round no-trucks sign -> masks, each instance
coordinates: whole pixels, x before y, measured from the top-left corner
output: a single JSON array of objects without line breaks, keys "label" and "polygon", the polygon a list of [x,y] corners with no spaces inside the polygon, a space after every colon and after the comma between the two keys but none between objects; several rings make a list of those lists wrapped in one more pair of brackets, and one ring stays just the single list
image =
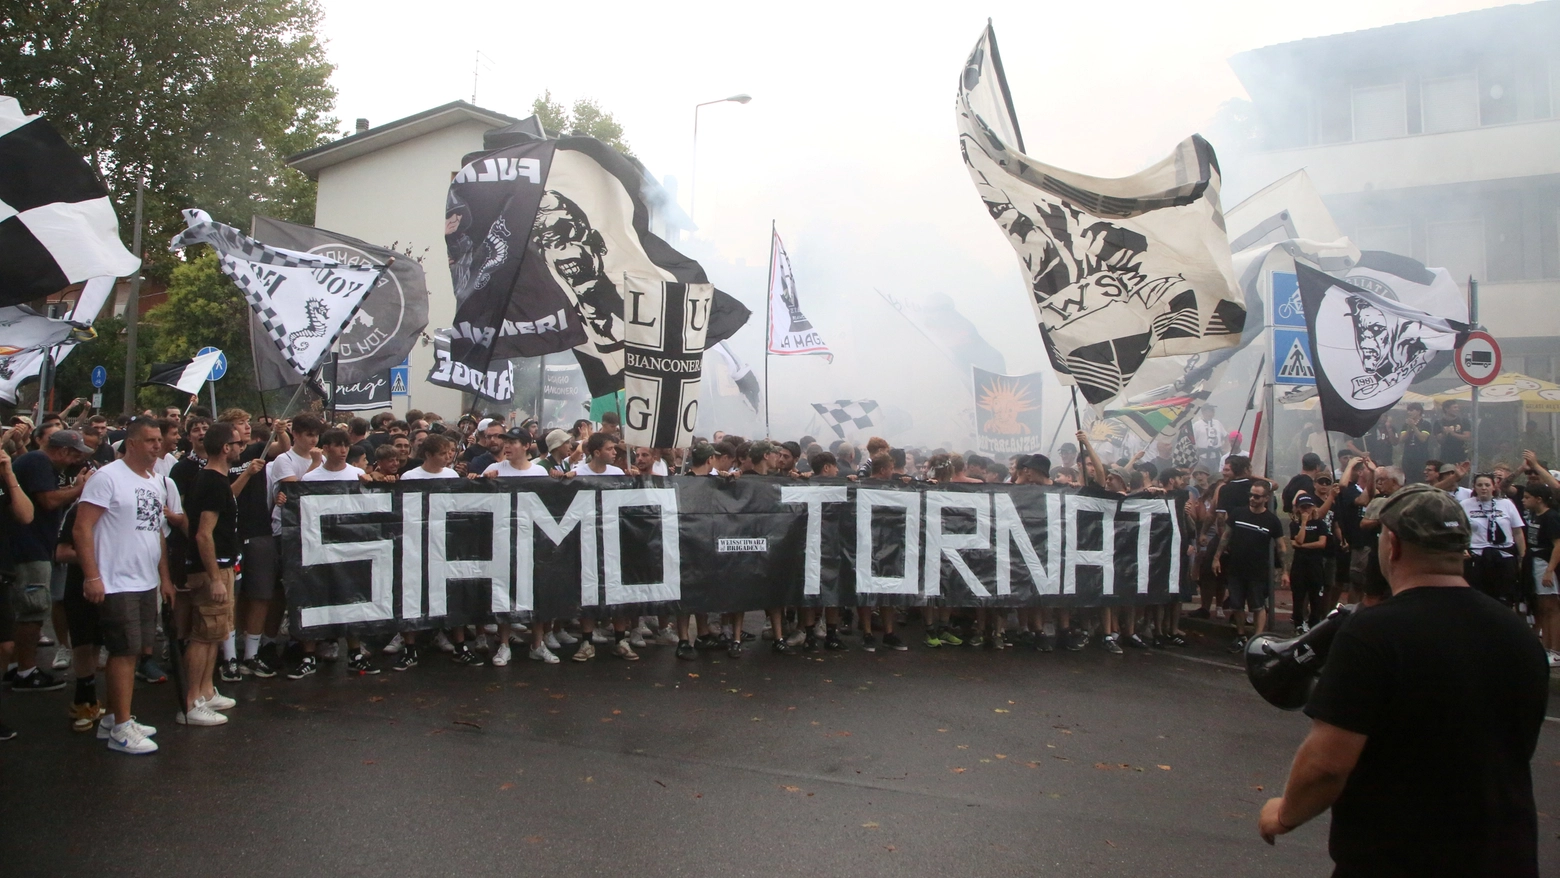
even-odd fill
[{"label": "round no-trucks sign", "polygon": [[1484,386],[1493,381],[1500,373],[1502,362],[1500,349],[1494,338],[1484,331],[1477,330],[1470,333],[1462,345],[1455,350],[1454,365],[1460,377],[1471,386]]}]

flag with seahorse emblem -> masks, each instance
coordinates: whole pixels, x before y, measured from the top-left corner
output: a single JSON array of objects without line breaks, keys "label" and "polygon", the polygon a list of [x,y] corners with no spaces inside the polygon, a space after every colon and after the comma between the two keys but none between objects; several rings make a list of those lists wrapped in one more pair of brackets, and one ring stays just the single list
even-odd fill
[{"label": "flag with seahorse emblem", "polygon": [[262,244],[234,228],[214,221],[202,210],[184,210],[187,229],[174,238],[169,248],[177,251],[196,244],[209,244],[217,254],[221,270],[239,287],[264,330],[291,367],[304,376],[320,366],[387,266],[367,262],[350,265],[327,257]]}]

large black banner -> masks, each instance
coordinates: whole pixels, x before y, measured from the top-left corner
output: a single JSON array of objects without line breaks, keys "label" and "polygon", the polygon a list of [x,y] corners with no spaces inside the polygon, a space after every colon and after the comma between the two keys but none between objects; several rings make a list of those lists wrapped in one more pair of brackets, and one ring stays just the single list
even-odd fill
[{"label": "large black banner", "polygon": [[305,630],[344,625],[385,631],[494,621],[655,612],[676,605],[684,612],[741,611],[778,606],[941,605],[954,607],[1085,606],[1164,603],[1188,584],[1183,551],[1187,534],[1178,517],[1185,497],[1102,499],[1048,486],[936,485],[742,477],[577,477],[569,479],[448,480],[370,486],[338,483],[283,483],[283,580],[294,627]]}]

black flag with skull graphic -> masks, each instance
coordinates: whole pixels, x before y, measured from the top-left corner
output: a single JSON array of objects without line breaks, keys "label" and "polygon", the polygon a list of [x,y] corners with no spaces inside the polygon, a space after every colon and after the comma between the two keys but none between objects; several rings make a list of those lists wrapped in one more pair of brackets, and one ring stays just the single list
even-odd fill
[{"label": "black flag with skull graphic", "polygon": [[1099,407],[1120,393],[1147,358],[1199,353],[1238,345],[1245,321],[1243,298],[1236,282],[1219,200],[1220,172],[1212,147],[1198,135],[1181,142],[1168,158],[1132,176],[1115,179],[1096,178],[1048,166],[1027,157],[990,23],[961,74],[955,108],[962,155],[980,196],[1017,253],[1050,361],[1062,383],[1075,384],[1088,402]]},{"label": "black flag with skull graphic", "polygon": [[1335,278],[1302,263],[1296,263],[1297,279],[1304,310],[1325,429],[1359,437],[1373,428],[1380,416],[1398,403],[1415,378],[1429,365],[1435,352],[1453,350],[1470,328],[1468,324],[1412,307]]},{"label": "black flag with skull graphic", "polygon": [[[450,361],[459,368],[435,368],[435,374],[465,373],[482,382],[502,360],[573,350],[595,398],[625,389],[625,276],[646,283],[708,285],[703,268],[652,233],[645,191],[654,185],[641,166],[594,138],[571,136],[553,140],[535,140],[466,157],[448,192],[445,226],[447,251],[457,307],[450,335]],[[748,308],[716,289],[708,305],[706,335],[697,348],[729,338],[749,318]],[[674,423],[679,413],[657,411],[657,422]],[[433,384],[450,383],[431,374]]]}]

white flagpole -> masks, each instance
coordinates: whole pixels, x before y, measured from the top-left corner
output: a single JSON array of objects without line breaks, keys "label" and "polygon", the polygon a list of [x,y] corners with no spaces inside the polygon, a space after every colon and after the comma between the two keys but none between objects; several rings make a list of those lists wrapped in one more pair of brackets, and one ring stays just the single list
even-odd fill
[{"label": "white flagpole", "polygon": [[772,300],[775,264],[776,264],[776,244],[777,238],[774,220],[772,218],[771,237],[771,250],[768,275],[766,279],[766,318],[764,348],[764,394],[765,416],[765,437],[770,436],[770,409],[769,368],[770,350],[772,338]]}]

